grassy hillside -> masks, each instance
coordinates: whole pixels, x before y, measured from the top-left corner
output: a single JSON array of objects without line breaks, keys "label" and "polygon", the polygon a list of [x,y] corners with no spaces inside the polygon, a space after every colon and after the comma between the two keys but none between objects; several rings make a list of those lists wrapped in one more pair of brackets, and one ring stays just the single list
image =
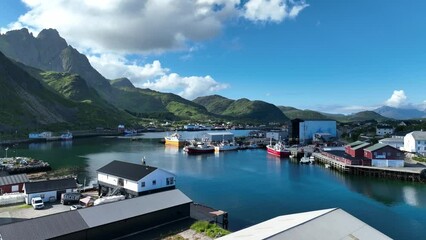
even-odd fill
[{"label": "grassy hillside", "polygon": [[266,123],[269,122],[284,122],[289,120],[275,105],[261,101],[252,101],[248,99],[243,98],[238,100],[233,100],[217,95],[212,95],[210,96],[200,97],[195,99],[194,102],[198,104],[203,105],[209,112],[229,118],[236,120],[250,121]]},{"label": "grassy hillside", "polygon": [[111,126],[117,124],[122,116],[115,117],[111,112],[102,108],[93,106],[90,102],[78,102],[65,98],[51,89],[49,89],[37,79],[0,53],[0,128],[4,130],[11,129],[28,129],[50,127],[77,128],[99,126]]},{"label": "grassy hillside", "polygon": [[288,118],[293,119],[299,118],[302,119],[329,119],[329,117],[328,117],[323,114],[322,113],[310,110],[301,110],[293,107],[283,106],[278,106],[278,107]]}]

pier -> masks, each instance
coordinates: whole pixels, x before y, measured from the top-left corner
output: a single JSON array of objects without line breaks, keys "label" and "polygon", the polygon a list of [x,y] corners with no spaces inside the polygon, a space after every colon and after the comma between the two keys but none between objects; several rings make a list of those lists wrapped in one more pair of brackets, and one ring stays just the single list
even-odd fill
[{"label": "pier", "polygon": [[426,167],[405,167],[401,168],[381,167],[377,167],[357,165],[350,165],[343,161],[339,161],[339,156],[330,156],[330,154],[325,155],[321,153],[313,153],[312,156],[314,156],[315,160],[323,164],[329,164],[331,169],[333,168],[343,172],[355,175],[365,176],[372,177],[393,179],[398,180],[416,182],[426,182]]}]

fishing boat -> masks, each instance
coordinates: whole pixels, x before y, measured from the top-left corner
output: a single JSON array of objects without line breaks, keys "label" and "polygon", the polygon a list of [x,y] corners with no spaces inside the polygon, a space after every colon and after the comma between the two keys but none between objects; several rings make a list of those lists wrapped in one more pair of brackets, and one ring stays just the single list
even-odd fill
[{"label": "fishing boat", "polygon": [[178,133],[173,133],[172,135],[164,137],[165,141],[165,144],[168,145],[179,146],[179,147],[183,146],[185,142]]},{"label": "fishing boat", "polygon": [[280,141],[273,145],[271,140],[270,144],[266,146],[267,150],[267,153],[272,155],[280,157],[287,158],[290,156],[291,152],[287,149],[286,149],[284,144]]},{"label": "fishing boat", "polygon": [[68,131],[67,133],[61,134],[60,139],[65,141],[70,140],[74,139],[73,138],[73,137],[72,133]]},{"label": "fishing boat", "polygon": [[195,143],[191,144],[193,145],[185,146],[183,150],[189,154],[200,154],[209,153],[213,153],[215,149],[213,148],[215,147],[205,144],[207,143],[202,142],[199,142]]},{"label": "fishing boat", "polygon": [[215,152],[227,151],[238,150],[239,148],[239,146],[234,143],[236,142],[227,143],[229,142],[221,142],[221,143],[214,147]]}]

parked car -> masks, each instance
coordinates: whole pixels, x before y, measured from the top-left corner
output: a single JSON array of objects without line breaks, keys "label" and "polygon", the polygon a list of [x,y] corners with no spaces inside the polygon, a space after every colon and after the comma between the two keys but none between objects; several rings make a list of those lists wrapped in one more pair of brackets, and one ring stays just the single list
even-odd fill
[{"label": "parked car", "polygon": [[70,210],[76,210],[81,209],[84,207],[80,205],[72,205],[71,207],[70,205]]},{"label": "parked car", "polygon": [[32,205],[34,209],[43,209],[44,207],[44,203],[42,199],[43,198],[38,197],[34,197],[33,199],[32,197],[31,204]]}]

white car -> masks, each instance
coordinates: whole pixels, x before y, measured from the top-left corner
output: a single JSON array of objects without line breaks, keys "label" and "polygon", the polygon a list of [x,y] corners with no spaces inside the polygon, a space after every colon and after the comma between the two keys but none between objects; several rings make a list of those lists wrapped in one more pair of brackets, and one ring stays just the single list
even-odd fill
[{"label": "white car", "polygon": [[70,210],[76,210],[81,209],[84,207],[80,205],[72,205],[71,207],[70,205]]},{"label": "white car", "polygon": [[31,199],[31,205],[32,205],[34,209],[43,209],[44,207],[44,203],[42,199],[43,198],[37,197],[35,197]]}]

